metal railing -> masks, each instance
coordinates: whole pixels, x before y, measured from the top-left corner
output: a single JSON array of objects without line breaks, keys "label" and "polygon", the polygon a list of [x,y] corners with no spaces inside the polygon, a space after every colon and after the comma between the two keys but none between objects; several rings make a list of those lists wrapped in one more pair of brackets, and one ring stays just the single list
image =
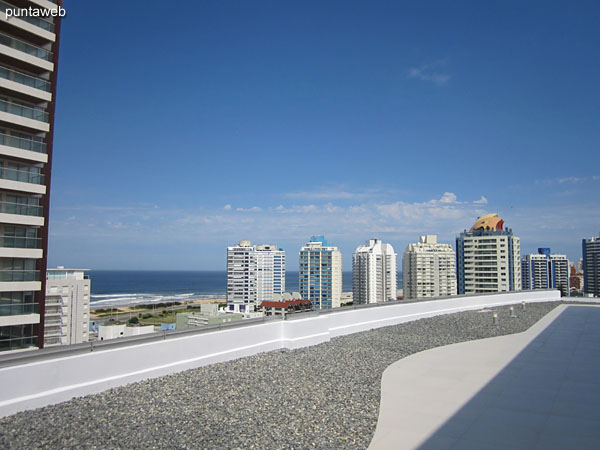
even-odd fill
[{"label": "metal railing", "polygon": [[7,202],[0,201],[0,213],[12,214],[32,216],[41,217],[43,212],[43,207],[38,205],[31,205],[19,203],[15,203]]},{"label": "metal railing", "polygon": [[51,52],[43,48],[37,47],[4,34],[0,33],[0,44],[10,47],[27,54],[50,62],[52,61],[53,57]]},{"label": "metal railing", "polygon": [[33,136],[29,139],[10,135],[2,133],[0,133],[0,145],[4,145],[25,150],[34,151],[40,153],[46,153],[46,144],[41,141],[41,139]]},{"label": "metal railing", "polygon": [[39,271],[35,270],[0,270],[0,282],[10,282],[33,281],[40,281],[40,275]]},{"label": "metal railing", "polygon": [[28,314],[33,314],[38,312],[38,303],[0,303],[0,316],[10,316]]},{"label": "metal railing", "polygon": [[[38,17],[34,17],[26,15],[21,15],[17,17],[24,21],[48,31],[54,33],[55,27],[53,23],[42,19]],[[5,13],[9,9],[20,9],[15,6],[9,4],[3,1],[0,1],[0,11]],[[56,4],[56,0],[48,0]]]},{"label": "metal railing", "polygon": [[0,247],[5,248],[12,248],[35,249],[42,249],[42,238],[26,237],[8,236],[4,235],[0,235]]},{"label": "metal railing", "polygon": [[35,184],[44,184],[44,175],[38,172],[38,173],[25,170],[22,170],[4,167],[0,166],[0,178],[3,179],[28,183]]},{"label": "metal railing", "polygon": [[49,122],[49,114],[44,110],[40,108],[35,108],[18,104],[8,101],[0,99],[0,111],[6,112],[23,117],[47,123]]},{"label": "metal railing", "polygon": [[49,81],[9,69],[5,67],[0,66],[0,78],[15,82],[20,84],[47,92],[51,92],[51,84]]}]

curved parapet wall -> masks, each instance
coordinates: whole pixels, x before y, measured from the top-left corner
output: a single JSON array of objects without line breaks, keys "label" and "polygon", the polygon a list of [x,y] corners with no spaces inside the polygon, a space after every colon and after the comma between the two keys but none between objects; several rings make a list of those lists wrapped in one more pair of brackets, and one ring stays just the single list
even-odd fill
[{"label": "curved parapet wall", "polygon": [[6,388],[0,391],[0,416],[68,400],[74,397],[100,392],[107,389],[146,379],[282,348],[295,349],[325,342],[334,337],[444,314],[496,306],[526,302],[560,301],[560,291],[546,290],[484,295],[460,296],[408,303],[394,302],[376,305],[290,315],[287,320],[243,321],[227,327],[182,333],[157,333],[130,340],[117,340],[99,345],[70,346],[53,352],[29,352],[18,361],[0,358],[0,384]]}]

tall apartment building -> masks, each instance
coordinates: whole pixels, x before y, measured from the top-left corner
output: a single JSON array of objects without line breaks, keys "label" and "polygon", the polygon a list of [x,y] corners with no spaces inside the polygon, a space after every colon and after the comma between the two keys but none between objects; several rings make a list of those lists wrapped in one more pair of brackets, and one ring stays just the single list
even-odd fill
[{"label": "tall apartment building", "polygon": [[538,248],[538,254],[531,254],[524,256],[521,263],[522,285],[522,290],[545,289],[560,289],[563,296],[568,296],[570,291],[569,284],[569,263],[566,255],[552,255],[549,248]]},{"label": "tall apartment building", "polygon": [[307,244],[301,248],[299,258],[299,286],[302,299],[311,301],[313,310],[341,307],[342,281],[342,256],[337,247],[329,245],[323,236],[313,236]]},{"label": "tall apartment building", "polygon": [[458,294],[504,292],[521,290],[520,239],[513,235],[512,229],[503,229],[504,221],[495,214],[489,214],[479,218],[467,233],[466,229],[456,240],[458,290]]},{"label": "tall apartment building", "polygon": [[420,236],[419,243],[412,243],[407,246],[403,256],[403,293],[405,299],[457,295],[457,285],[455,263],[455,253],[452,245],[438,243],[436,235]]},{"label": "tall apartment building", "polygon": [[271,301],[275,293],[282,294],[285,290],[285,251],[273,245],[258,245],[252,246],[250,241],[239,241],[238,246],[231,246],[227,248],[227,309],[236,312],[245,312],[258,310],[260,303],[264,301]]},{"label": "tall apartment building", "polygon": [[55,269],[47,269],[44,342],[44,347],[63,345],[77,344],[89,341],[89,328],[91,281],[85,273],[86,269],[66,269],[62,266]]},{"label": "tall apartment building", "polygon": [[50,179],[53,141],[60,21],[60,17],[10,17],[6,10],[18,8],[38,8],[55,10],[63,1],[31,0],[0,1],[0,351],[5,351],[44,346],[45,279],[47,256]]},{"label": "tall apartment building", "polygon": [[596,297],[600,297],[600,236],[587,239],[583,239],[582,242],[583,267],[584,289],[584,293],[591,294]]},{"label": "tall apartment building", "polygon": [[396,300],[397,292],[397,256],[393,248],[390,244],[384,244],[380,239],[371,239],[364,245],[358,246],[353,256],[353,304],[362,304],[382,302]]}]

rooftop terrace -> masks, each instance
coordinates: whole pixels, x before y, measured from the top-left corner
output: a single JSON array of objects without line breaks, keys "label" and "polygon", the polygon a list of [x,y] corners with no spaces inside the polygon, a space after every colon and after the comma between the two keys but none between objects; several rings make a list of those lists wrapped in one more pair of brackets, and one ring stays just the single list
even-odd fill
[{"label": "rooftop terrace", "polygon": [[[507,306],[444,315],[334,338],[318,345],[292,350],[278,350],[139,382],[82,398],[0,419],[0,444],[9,448],[40,446],[57,447],[84,446],[139,448],[157,447],[182,448],[250,448],[366,448],[371,441],[378,420],[381,376],[387,367],[408,355],[444,345],[524,331],[553,309],[558,302],[527,304],[527,310],[517,309],[517,318],[510,318]],[[500,325],[492,325],[492,311],[497,311],[500,317]]]}]

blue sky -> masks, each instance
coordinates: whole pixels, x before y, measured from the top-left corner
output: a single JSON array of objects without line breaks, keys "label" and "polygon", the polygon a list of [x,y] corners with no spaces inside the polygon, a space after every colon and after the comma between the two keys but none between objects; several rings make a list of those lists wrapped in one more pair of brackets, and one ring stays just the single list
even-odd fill
[{"label": "blue sky", "polygon": [[438,234],[441,241],[453,243],[456,235],[485,213],[497,212],[521,239],[523,254],[544,246],[575,260],[581,257],[581,238],[600,234],[600,115],[599,4],[593,1],[567,2],[330,2],[138,1],[93,3],[65,0],[66,15],[62,30],[51,202],[49,264],[104,269],[225,269],[225,247],[243,239],[279,245],[287,251],[288,270],[297,270],[297,252],[312,234],[323,234],[343,251],[345,271],[351,268],[351,254],[359,243],[375,236],[393,244],[399,254],[421,234]]}]

